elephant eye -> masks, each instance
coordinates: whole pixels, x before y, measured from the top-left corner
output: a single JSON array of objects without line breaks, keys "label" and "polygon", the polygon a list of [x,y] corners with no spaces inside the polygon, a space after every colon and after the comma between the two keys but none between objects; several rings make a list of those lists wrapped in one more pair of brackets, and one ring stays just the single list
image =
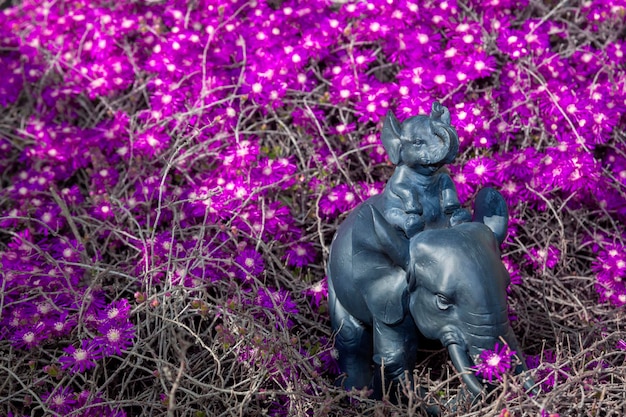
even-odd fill
[{"label": "elephant eye", "polygon": [[436,297],[436,303],[437,307],[441,310],[445,310],[449,309],[452,305],[452,303],[447,297],[442,294],[437,294]]}]

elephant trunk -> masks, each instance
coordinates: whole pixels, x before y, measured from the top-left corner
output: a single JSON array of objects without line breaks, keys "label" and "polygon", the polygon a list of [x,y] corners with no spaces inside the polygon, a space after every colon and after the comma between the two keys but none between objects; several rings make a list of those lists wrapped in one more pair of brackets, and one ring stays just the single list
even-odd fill
[{"label": "elephant trunk", "polygon": [[434,102],[429,121],[430,128],[436,138],[440,139],[440,143],[430,148],[430,164],[446,164],[452,162],[458,153],[459,145],[458,136],[455,129],[450,124],[450,114],[447,108],[436,102]]},{"label": "elephant trunk", "polygon": [[[429,165],[439,164],[448,159],[448,156],[452,150],[455,156],[458,151],[458,138],[455,143],[449,130],[442,122],[430,119],[429,122],[432,134],[420,149],[420,159],[422,164]],[[454,150],[450,148],[453,143],[457,144]]]},{"label": "elephant trunk", "polygon": [[[489,349],[493,349],[497,340],[501,337],[507,344],[511,350],[515,352],[518,362],[514,370],[514,374],[518,375],[526,373],[528,369],[525,363],[524,358],[518,343],[509,324],[499,326],[497,325],[493,327],[494,332],[490,335],[468,335],[469,342],[469,348],[464,348],[463,343],[451,342],[448,346],[448,350],[452,361],[456,369],[461,375],[463,381],[473,396],[477,397],[483,392],[484,386],[476,375],[472,369],[475,364],[471,357],[476,357],[484,350]],[[538,393],[534,380],[529,375],[525,380],[523,385],[525,390],[533,394]]]}]

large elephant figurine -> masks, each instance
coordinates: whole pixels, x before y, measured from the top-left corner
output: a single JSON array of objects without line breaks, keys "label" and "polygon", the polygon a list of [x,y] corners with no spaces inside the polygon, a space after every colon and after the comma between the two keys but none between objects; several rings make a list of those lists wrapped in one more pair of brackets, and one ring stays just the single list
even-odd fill
[{"label": "large elephant figurine", "polygon": [[[482,350],[494,349],[496,341],[503,340],[517,353],[519,363],[514,371],[518,374],[527,371],[518,342],[510,326],[507,309],[507,288],[511,279],[501,260],[499,245],[506,237],[508,213],[504,199],[498,191],[486,188],[479,192],[475,202],[473,221],[446,228],[425,230],[408,239],[403,233],[390,225],[381,213],[382,195],[373,196],[355,209],[340,226],[331,245],[328,269],[330,313],[340,368],[346,376],[343,383],[346,388],[373,386],[375,392],[382,392],[380,370],[383,365],[385,381],[401,381],[406,371],[411,374],[415,364],[420,335],[426,338],[439,340],[447,349],[454,365],[471,394],[477,397],[485,388],[471,369]],[[531,390],[534,382],[529,376],[523,386]]]}]

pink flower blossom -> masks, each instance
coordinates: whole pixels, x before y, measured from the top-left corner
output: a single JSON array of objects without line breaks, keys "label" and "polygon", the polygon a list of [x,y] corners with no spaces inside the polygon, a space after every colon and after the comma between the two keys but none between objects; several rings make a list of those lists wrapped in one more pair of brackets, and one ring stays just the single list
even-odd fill
[{"label": "pink flower blossom", "polygon": [[122,351],[130,348],[133,344],[133,339],[135,334],[135,330],[131,322],[111,323],[106,323],[106,322],[98,327],[100,335],[95,337],[94,341],[104,356],[109,356],[115,354],[122,355]]},{"label": "pink flower blossom", "polygon": [[510,350],[507,345],[500,345],[497,341],[493,350],[485,350],[481,352],[478,358],[478,362],[474,368],[478,376],[483,378],[490,383],[495,379],[501,381],[504,373],[505,373],[511,369],[512,358],[515,354],[515,351]]},{"label": "pink flower blossom", "polygon": [[312,244],[305,242],[301,242],[291,245],[287,250],[285,256],[288,265],[293,266],[300,267],[300,268],[305,266],[312,262],[316,256],[316,252]]},{"label": "pink flower blossom", "polygon": [[96,346],[93,340],[82,340],[80,347],[69,346],[63,350],[68,355],[62,356],[59,360],[61,363],[61,369],[69,369],[71,373],[83,372],[96,366],[96,360],[100,359],[100,356]]},{"label": "pink flower blossom", "polygon": [[45,393],[42,398],[51,409],[61,414],[65,414],[71,410],[76,403],[74,392],[70,387],[58,387],[58,388],[50,392]]}]

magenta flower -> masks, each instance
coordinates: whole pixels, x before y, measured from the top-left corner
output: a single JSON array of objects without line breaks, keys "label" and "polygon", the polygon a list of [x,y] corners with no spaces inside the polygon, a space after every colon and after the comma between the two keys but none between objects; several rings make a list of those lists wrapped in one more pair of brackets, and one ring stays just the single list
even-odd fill
[{"label": "magenta flower", "polygon": [[481,352],[478,359],[478,363],[474,368],[476,374],[491,383],[495,378],[500,381],[502,380],[502,375],[511,369],[511,359],[515,353],[515,351],[510,350],[507,345],[500,345],[497,341],[493,350],[485,350]]},{"label": "magenta flower", "polygon": [[596,274],[597,280],[596,289],[600,295],[601,301],[608,301],[617,306],[621,306],[626,305],[626,286],[624,283],[626,280],[626,257],[624,254],[626,251],[626,246],[619,244],[610,244],[598,254],[598,258],[592,263],[592,269]]},{"label": "magenta flower", "polygon": [[96,345],[93,340],[82,340],[81,345],[78,349],[73,346],[69,346],[63,350],[69,355],[62,356],[59,360],[61,363],[61,370],[69,369],[71,373],[83,372],[96,366],[96,360],[101,359]]},{"label": "magenta flower", "polygon": [[307,242],[301,242],[293,245],[289,247],[286,252],[285,257],[288,265],[298,267],[302,267],[307,265],[315,260],[316,253],[314,248],[312,244]]},{"label": "magenta flower", "polygon": [[281,182],[281,188],[285,189],[294,184],[293,176],[296,171],[296,166],[286,158],[273,159],[265,158],[260,161],[260,162],[257,168],[252,171],[254,178],[263,185],[270,185]]},{"label": "magenta flower", "polygon": [[352,188],[344,184],[340,184],[321,198],[319,202],[320,213],[325,217],[332,218],[337,214],[351,210],[361,202],[361,201]]},{"label": "magenta flower", "polygon": [[45,401],[50,408],[60,414],[65,414],[71,410],[76,403],[76,402],[73,390],[69,386],[64,388],[60,388],[51,392],[42,395],[42,400]]},{"label": "magenta flower", "polygon": [[520,273],[519,266],[508,256],[506,255],[502,257],[502,261],[510,276],[511,285],[521,285],[523,281],[522,280],[521,271]]},{"label": "magenta flower", "polygon": [[544,354],[527,356],[526,359],[526,363],[529,369],[534,370],[536,376],[536,380],[541,383],[542,390],[545,392],[551,391],[557,384],[566,380],[571,372],[571,368],[567,365],[557,366],[557,358],[553,351],[547,350],[542,353]]},{"label": "magenta flower", "polygon": [[460,200],[463,201],[467,199],[475,190],[475,184],[471,183],[470,182],[466,174],[459,170],[455,173],[452,169],[451,171],[454,173],[453,180],[456,186],[458,195]]},{"label": "magenta flower", "polygon": [[528,54],[527,44],[525,35],[522,31],[516,30],[506,29],[501,31],[497,41],[497,44],[501,51],[506,54],[511,58],[515,60],[523,57]]},{"label": "magenta flower", "polygon": [[133,147],[135,151],[149,158],[152,158],[159,155],[164,150],[168,147],[171,139],[168,135],[164,133],[158,128],[150,128],[136,135],[135,141]]},{"label": "magenta flower", "polygon": [[292,300],[289,292],[281,289],[275,290],[268,288],[266,289],[260,289],[258,293],[257,304],[267,309],[279,309],[283,312],[289,314],[298,314],[298,309],[296,303]]},{"label": "magenta flower", "polygon": [[277,329],[284,328],[291,328],[294,324],[290,317],[298,313],[297,304],[292,300],[291,295],[288,291],[281,289],[275,290],[271,288],[260,288],[254,301],[256,305],[262,307],[263,313],[256,315],[260,319],[268,319],[273,322]]},{"label": "magenta flower", "polygon": [[64,336],[70,333],[77,323],[76,319],[74,317],[70,316],[68,312],[64,311],[59,317],[56,317],[48,321],[48,325],[52,328],[52,334],[59,337]]},{"label": "magenta flower", "polygon": [[246,167],[255,162],[259,153],[259,147],[257,142],[252,140],[243,140],[238,143],[235,143],[224,152],[223,161],[224,165],[230,167]]},{"label": "magenta flower", "polygon": [[305,295],[306,295],[312,298],[313,304],[317,307],[319,307],[322,300],[327,299],[328,295],[328,289],[327,276],[323,279],[304,291]]},{"label": "magenta flower", "polygon": [[264,262],[262,257],[256,250],[252,249],[244,249],[235,259],[235,261],[239,267],[235,271],[236,276],[242,279],[244,279],[249,276],[257,276],[263,272],[264,268]]},{"label": "magenta flower", "polygon": [[547,249],[541,248],[542,249],[531,248],[528,253],[524,255],[528,262],[535,268],[544,268],[544,267],[552,269],[557,265],[560,259],[560,250],[554,246],[550,245]]},{"label": "magenta flower", "polygon": [[484,157],[478,157],[471,160],[464,166],[463,171],[467,180],[467,183],[474,185],[480,184],[481,185],[489,185],[495,176],[496,170],[496,164],[492,159]]},{"label": "magenta flower", "polygon": [[319,201],[319,206],[320,212],[324,217],[331,218],[335,216],[335,214],[339,212],[339,203],[341,196],[339,190],[331,190],[328,194],[324,195]]},{"label": "magenta flower", "polygon": [[123,322],[127,320],[129,316],[130,308],[131,307],[127,299],[122,299],[112,303],[104,310],[99,312],[99,319],[105,322],[115,323],[116,322]]},{"label": "magenta flower", "polygon": [[315,358],[320,364],[315,363],[315,366],[322,372],[327,372],[331,375],[340,375],[341,371],[338,364],[337,357],[337,351],[332,346],[329,348],[325,348],[319,352],[317,354]]},{"label": "magenta flower", "polygon": [[120,323],[108,323],[106,322],[97,328],[101,335],[93,339],[100,347],[102,353],[106,356],[115,354],[120,355],[122,354],[122,350],[126,350],[133,345],[133,340],[135,333],[132,323],[128,322]]},{"label": "magenta flower", "polygon": [[32,349],[40,344],[45,338],[44,330],[46,326],[43,322],[39,322],[34,326],[25,326],[17,330],[14,334],[12,338],[14,346],[20,348]]},{"label": "magenta flower", "polygon": [[103,221],[113,218],[114,216],[113,206],[108,202],[103,200],[96,203],[90,213],[96,218]]}]

